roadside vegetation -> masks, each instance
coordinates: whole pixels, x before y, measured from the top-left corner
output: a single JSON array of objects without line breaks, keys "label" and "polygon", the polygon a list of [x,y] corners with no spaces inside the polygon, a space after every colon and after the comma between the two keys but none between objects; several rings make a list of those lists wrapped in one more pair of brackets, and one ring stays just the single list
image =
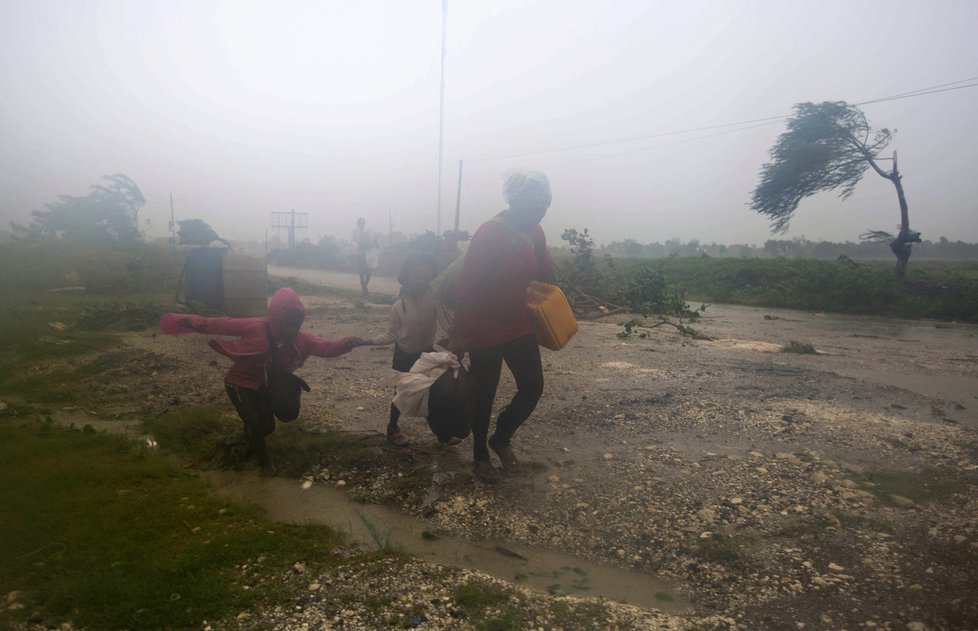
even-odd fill
[{"label": "roadside vegetation", "polygon": [[625,278],[633,277],[641,270],[652,270],[662,276],[673,295],[680,293],[687,302],[693,305],[714,303],[915,319],[921,318],[978,323],[978,262],[916,261],[902,281],[893,278],[892,265],[885,262],[857,262],[843,258],[832,261],[793,259],[738,259],[701,256],[658,259],[613,259],[615,269]]}]

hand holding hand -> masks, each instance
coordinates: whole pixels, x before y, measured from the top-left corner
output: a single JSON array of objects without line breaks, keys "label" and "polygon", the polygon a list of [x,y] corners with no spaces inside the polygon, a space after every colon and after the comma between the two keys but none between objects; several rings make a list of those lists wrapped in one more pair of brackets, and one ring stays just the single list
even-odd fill
[{"label": "hand holding hand", "polygon": [[450,352],[456,355],[457,359],[461,360],[465,353],[465,351],[462,347],[460,338],[456,336],[446,338],[440,341],[438,344]]}]

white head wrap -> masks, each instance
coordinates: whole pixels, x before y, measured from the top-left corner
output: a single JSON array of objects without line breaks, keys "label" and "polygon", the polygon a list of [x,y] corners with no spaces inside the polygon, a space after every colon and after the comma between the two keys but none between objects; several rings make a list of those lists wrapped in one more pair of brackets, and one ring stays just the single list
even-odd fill
[{"label": "white head wrap", "polygon": [[511,205],[515,202],[545,199],[549,207],[551,192],[548,178],[542,173],[538,171],[525,169],[518,169],[511,172],[505,181],[503,192],[506,202]]}]

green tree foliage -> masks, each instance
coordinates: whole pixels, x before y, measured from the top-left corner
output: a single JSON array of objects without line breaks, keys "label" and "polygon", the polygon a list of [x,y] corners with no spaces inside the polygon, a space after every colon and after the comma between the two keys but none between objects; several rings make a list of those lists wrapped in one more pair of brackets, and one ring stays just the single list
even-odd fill
[{"label": "green tree foliage", "polygon": [[205,246],[216,240],[222,240],[209,224],[200,219],[192,218],[178,221],[178,227],[177,234],[178,242],[182,245],[188,245]]},{"label": "green tree foliage", "polygon": [[[640,315],[642,319],[635,319],[626,324],[623,336],[630,336],[637,328],[653,328],[664,325],[674,326],[681,334],[699,336],[698,332],[682,324],[682,319],[694,320],[705,307],[692,311],[685,300],[685,291],[672,289],[661,271],[650,265],[640,265],[627,272],[619,268],[609,255],[600,261],[595,259],[593,239],[586,228],[580,232],[575,229],[565,229],[561,238],[568,243],[572,258],[559,269],[559,281],[575,312],[581,317],[597,316],[626,312]],[[681,318],[678,324],[671,321],[666,315]],[[655,316],[653,324],[649,324],[645,318]]]},{"label": "green tree foliage", "polygon": [[769,153],[772,160],[762,166],[759,184],[752,193],[751,209],[772,219],[772,232],[785,232],[801,199],[820,192],[838,190],[843,199],[848,198],[866,171],[871,168],[879,175],[893,182],[896,189],[901,213],[900,231],[889,244],[897,259],[896,275],[901,278],[905,273],[912,243],[920,242],[920,234],[910,230],[908,209],[894,154],[892,171],[884,171],[877,163],[881,152],[890,142],[892,135],[888,129],[872,127],[860,109],[844,102],[825,102],[817,104],[807,102],[795,105],[794,114],[787,122],[787,131],[781,134]]},{"label": "green tree foliage", "polygon": [[145,204],[145,200],[138,186],[125,174],[118,173],[102,177],[103,183],[92,185],[87,196],[81,197],[62,195],[54,202],[45,205],[46,210],[32,211],[32,223],[28,226],[12,224],[13,232],[16,238],[24,240],[36,240],[46,238],[57,238],[69,241],[90,243],[123,244],[137,243],[141,239],[138,227],[138,212]]}]

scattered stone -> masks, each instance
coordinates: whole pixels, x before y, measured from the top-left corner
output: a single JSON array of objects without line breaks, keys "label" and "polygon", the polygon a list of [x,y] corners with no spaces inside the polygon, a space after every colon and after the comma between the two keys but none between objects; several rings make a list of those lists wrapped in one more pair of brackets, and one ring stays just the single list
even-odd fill
[{"label": "scattered stone", "polygon": [[308,585],[307,588],[308,591],[313,592],[318,591],[321,587],[321,585],[317,582],[313,582]]},{"label": "scattered stone", "polygon": [[795,465],[799,465],[803,464],[802,460],[793,454],[786,452],[778,452],[775,457],[779,460]]},{"label": "scattered stone", "polygon": [[698,519],[704,523],[708,524],[712,524],[715,520],[716,516],[714,511],[707,508],[703,508],[696,512],[695,515]]},{"label": "scattered stone", "polygon": [[845,570],[845,568],[833,562],[830,562],[827,567],[830,571],[837,572],[841,572]]},{"label": "scattered stone", "polygon": [[906,508],[911,508],[916,506],[916,503],[912,500],[903,496],[895,494],[890,494],[889,497],[890,501],[896,506]]},{"label": "scattered stone", "polygon": [[810,477],[813,482],[817,484],[823,484],[829,480],[829,477],[824,473],[819,471],[815,471]]}]

